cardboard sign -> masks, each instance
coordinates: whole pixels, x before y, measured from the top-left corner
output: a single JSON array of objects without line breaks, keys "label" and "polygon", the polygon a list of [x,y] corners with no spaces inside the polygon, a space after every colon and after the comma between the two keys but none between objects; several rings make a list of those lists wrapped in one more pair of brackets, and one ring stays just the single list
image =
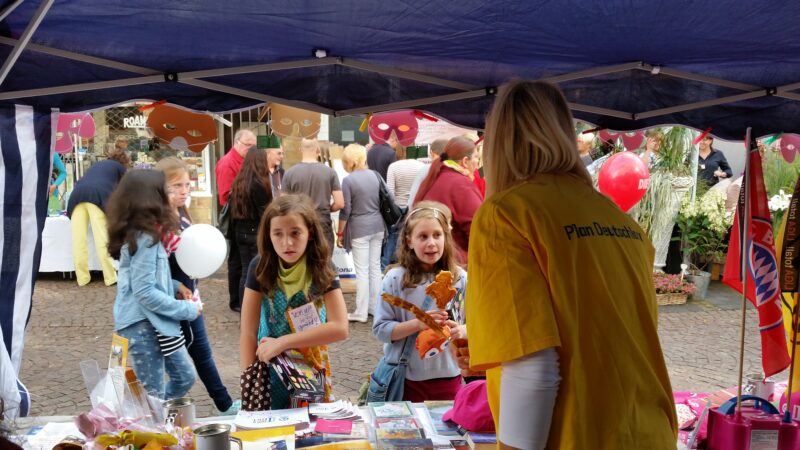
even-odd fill
[{"label": "cardboard sign", "polygon": [[304,305],[287,311],[288,320],[290,321],[295,332],[301,332],[321,325],[321,320],[314,303],[308,303]]}]

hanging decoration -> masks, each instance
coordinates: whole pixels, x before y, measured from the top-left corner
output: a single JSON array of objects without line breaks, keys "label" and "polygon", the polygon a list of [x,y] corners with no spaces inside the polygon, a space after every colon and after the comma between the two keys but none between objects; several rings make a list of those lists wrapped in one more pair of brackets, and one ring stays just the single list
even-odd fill
[{"label": "hanging decoration", "polygon": [[146,106],[153,108],[147,119],[147,125],[153,135],[176,150],[183,151],[190,150],[194,152],[201,152],[208,144],[217,140],[217,129],[213,118],[207,114],[194,112],[160,103]]},{"label": "hanging decoration", "polygon": [[73,135],[86,139],[93,137],[96,131],[94,119],[90,113],[59,113],[56,130],[55,151],[60,154],[69,153],[73,148]]},{"label": "hanging decoration", "polygon": [[632,151],[638,149],[643,143],[645,138],[644,133],[640,131],[634,132],[619,132],[603,129],[599,131],[599,136],[602,141],[614,144],[618,138],[622,140],[623,145],[627,150]]},{"label": "hanging decoration", "polygon": [[783,134],[780,139],[780,148],[781,154],[785,161],[789,163],[793,162],[800,151],[800,135],[792,134]]},{"label": "hanging decoration", "polygon": [[415,111],[406,110],[393,112],[374,114],[369,120],[369,134],[373,141],[378,144],[384,144],[394,134],[400,144],[406,146],[413,144],[418,134],[418,129],[417,116]]}]

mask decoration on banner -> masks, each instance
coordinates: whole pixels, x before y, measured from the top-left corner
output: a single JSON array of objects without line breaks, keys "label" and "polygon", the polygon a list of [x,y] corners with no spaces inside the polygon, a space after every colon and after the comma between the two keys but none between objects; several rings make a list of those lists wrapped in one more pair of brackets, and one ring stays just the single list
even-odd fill
[{"label": "mask decoration on banner", "polygon": [[207,114],[194,112],[164,104],[157,104],[147,118],[147,125],[153,135],[174,149],[181,151],[190,150],[194,152],[201,152],[208,144],[217,140],[217,129],[213,118]]},{"label": "mask decoration on banner", "polygon": [[780,138],[780,148],[781,154],[786,162],[791,163],[794,161],[797,155],[800,150],[800,136],[795,134],[783,134]]},{"label": "mask decoration on banner", "polygon": [[644,141],[645,137],[643,132],[636,132],[628,133],[605,130],[601,130],[598,135],[602,141],[614,144],[618,138],[622,138],[623,146],[630,151],[638,149]]},{"label": "mask decoration on banner", "polygon": [[623,212],[627,212],[642,199],[648,189],[650,177],[648,166],[637,156],[630,152],[621,152],[612,156],[603,164],[598,175],[598,190],[613,200]]},{"label": "mask decoration on banner", "polygon": [[59,113],[58,118],[56,133],[55,151],[60,154],[66,153],[72,150],[73,146],[72,136],[76,135],[82,138],[90,138],[94,136],[96,131],[95,124],[92,115],[88,113]]},{"label": "mask decoration on banner", "polygon": [[387,142],[393,134],[401,145],[406,146],[412,145],[416,139],[418,131],[417,115],[413,110],[401,111],[375,114],[370,117],[368,127],[369,134],[372,140],[378,144],[383,144]]},{"label": "mask decoration on banner", "polygon": [[274,133],[282,138],[289,137],[315,139],[320,130],[321,118],[320,113],[305,110],[275,103],[271,103],[269,108],[271,113],[270,127]]}]

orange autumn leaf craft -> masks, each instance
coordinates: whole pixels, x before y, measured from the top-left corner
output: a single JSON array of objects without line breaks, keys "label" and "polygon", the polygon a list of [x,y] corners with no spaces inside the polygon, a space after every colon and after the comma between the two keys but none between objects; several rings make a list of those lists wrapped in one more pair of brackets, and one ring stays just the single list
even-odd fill
[{"label": "orange autumn leaf craft", "polygon": [[451,335],[448,327],[442,326],[438,323],[428,314],[420,308],[413,304],[401,298],[386,293],[382,293],[382,299],[392,305],[411,312],[418,319],[427,325],[429,328],[419,333],[415,344],[421,359],[429,358],[437,355],[445,350],[449,344]]},{"label": "orange autumn leaf craft", "polygon": [[442,310],[446,308],[447,305],[457,292],[452,286],[454,279],[453,274],[448,271],[440,271],[436,276],[433,282],[428,286],[426,288],[425,292],[435,300],[438,308]]}]

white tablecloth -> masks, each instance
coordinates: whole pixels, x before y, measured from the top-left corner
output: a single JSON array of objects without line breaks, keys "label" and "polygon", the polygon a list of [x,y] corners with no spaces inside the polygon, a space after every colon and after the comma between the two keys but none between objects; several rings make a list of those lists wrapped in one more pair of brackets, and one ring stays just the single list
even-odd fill
[{"label": "white tablecloth", "polygon": [[[65,216],[58,216],[56,217],[47,217],[42,235],[42,251],[39,272],[73,272],[75,269],[72,252],[71,229],[70,219]],[[94,241],[90,225],[87,237],[88,242],[89,264],[89,270],[103,270],[96,255]]]}]

